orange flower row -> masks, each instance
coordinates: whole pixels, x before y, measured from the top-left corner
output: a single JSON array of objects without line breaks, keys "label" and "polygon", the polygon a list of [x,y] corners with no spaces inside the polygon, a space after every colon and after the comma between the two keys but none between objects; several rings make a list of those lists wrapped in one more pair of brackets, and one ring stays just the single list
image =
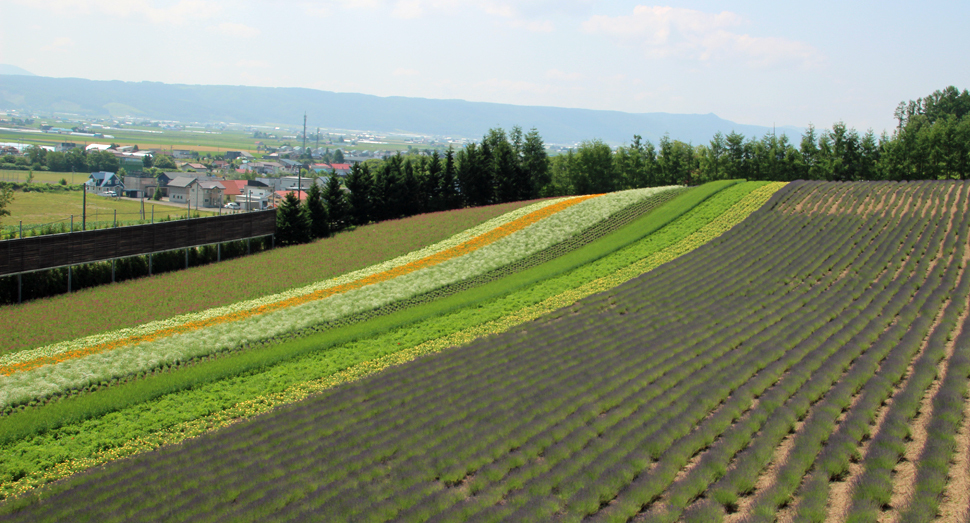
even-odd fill
[{"label": "orange flower row", "polygon": [[128,337],[52,356],[47,356],[16,364],[0,367],[0,375],[8,375],[112,350],[118,348],[152,341],[169,336],[198,330],[215,325],[232,322],[303,304],[395,278],[418,270],[437,265],[451,259],[468,254],[563,210],[572,206],[600,195],[589,195],[572,198],[540,209],[451,248],[404,265],[351,282],[247,310],[187,323],[179,326],[159,330],[149,334]]}]

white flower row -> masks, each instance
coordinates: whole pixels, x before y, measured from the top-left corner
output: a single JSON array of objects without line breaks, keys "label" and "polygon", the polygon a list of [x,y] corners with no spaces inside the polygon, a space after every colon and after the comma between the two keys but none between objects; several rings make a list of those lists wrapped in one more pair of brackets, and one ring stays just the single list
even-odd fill
[{"label": "white flower row", "polygon": [[49,357],[72,351],[132,337],[148,335],[162,330],[226,315],[241,312],[345,284],[414,262],[457,246],[536,211],[561,202],[570,198],[559,198],[535,203],[499,216],[437,243],[381,263],[302,287],[258,298],[196,312],[184,314],[135,326],[102,333],[0,356],[0,366],[22,363],[43,357]]},{"label": "white flower row", "polygon": [[140,344],[50,365],[0,378],[0,406],[17,403],[101,380],[149,369],[178,360],[191,358],[234,347],[246,342],[283,334],[391,303],[442,287],[514,262],[577,234],[592,224],[605,218],[628,206],[670,188],[653,188],[614,193],[582,202],[473,252],[402,276],[318,300],[229,323],[225,323]]}]

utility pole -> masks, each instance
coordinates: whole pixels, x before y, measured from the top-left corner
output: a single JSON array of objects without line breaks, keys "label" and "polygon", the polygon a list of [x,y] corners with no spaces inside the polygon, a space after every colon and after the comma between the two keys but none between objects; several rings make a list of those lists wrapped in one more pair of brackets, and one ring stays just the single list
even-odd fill
[{"label": "utility pole", "polygon": [[[303,138],[303,155],[307,155],[306,147],[307,133],[306,129],[307,119],[307,115],[305,111],[304,117]],[[302,170],[303,170],[302,166],[298,172],[298,190],[297,194],[298,200],[302,190]],[[307,160],[304,160],[304,165]]]},{"label": "utility pole", "polygon": [[[86,221],[86,201],[87,185],[83,183],[82,187],[83,191],[82,202],[82,231],[86,230],[85,229]],[[73,231],[73,224],[72,226],[72,233]]]}]

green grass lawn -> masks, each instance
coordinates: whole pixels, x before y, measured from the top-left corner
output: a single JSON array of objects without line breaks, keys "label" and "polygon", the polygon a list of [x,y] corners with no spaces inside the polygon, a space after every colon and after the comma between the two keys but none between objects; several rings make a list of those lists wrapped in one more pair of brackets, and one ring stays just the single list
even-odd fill
[{"label": "green grass lawn", "polygon": [[[50,193],[17,191],[9,207],[10,215],[2,218],[3,227],[17,226],[21,220],[25,224],[44,224],[58,222],[69,222],[73,214],[75,223],[80,223],[82,214],[82,205],[83,193],[79,191]],[[141,202],[115,199],[89,194],[87,198],[87,222],[113,221],[115,210],[119,221],[130,221],[140,219]],[[186,209],[166,205],[154,204],[156,220],[167,216],[176,217],[185,215]],[[145,217],[150,220],[153,202],[145,200]],[[215,213],[200,210],[201,215],[208,216]]]},{"label": "green grass lawn", "polygon": [[[62,178],[70,185],[77,185],[86,181],[91,174],[87,172],[78,172],[74,173],[68,172],[33,171],[33,183],[41,183],[58,184]],[[25,183],[31,171],[13,170],[0,170],[0,182]]]}]

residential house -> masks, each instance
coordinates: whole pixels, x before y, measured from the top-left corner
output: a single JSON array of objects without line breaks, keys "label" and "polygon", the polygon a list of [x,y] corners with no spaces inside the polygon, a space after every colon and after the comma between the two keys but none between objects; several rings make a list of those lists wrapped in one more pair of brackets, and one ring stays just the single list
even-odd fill
[{"label": "residential house", "polygon": [[282,204],[286,197],[288,193],[293,193],[297,195],[298,199],[301,203],[306,200],[307,194],[305,191],[281,190],[273,193],[272,203],[274,207],[278,207]]},{"label": "residential house", "polygon": [[315,180],[311,177],[286,176],[279,178],[279,186],[278,190],[286,191],[295,189],[299,185],[301,190],[308,190],[312,185]]},{"label": "residential house", "polygon": [[197,178],[179,175],[168,183],[168,197],[170,202],[185,204],[190,207],[200,207],[202,199],[202,191]]},{"label": "residential house", "polygon": [[191,150],[171,150],[171,156],[176,159],[191,159],[195,157],[196,153]]},{"label": "residential house", "polygon": [[222,207],[224,199],[224,187],[220,181],[204,181],[199,183],[202,195],[202,207],[217,208]]},{"label": "residential house", "polygon": [[261,183],[270,188],[271,193],[283,189],[282,185],[282,181],[280,178],[268,177],[256,177],[255,180]]},{"label": "residential house", "polygon": [[298,174],[302,167],[302,163],[297,161],[286,159],[281,159],[277,161],[282,166],[280,170],[285,173]]},{"label": "residential house", "polygon": [[152,198],[156,187],[158,186],[158,182],[155,177],[147,175],[128,174],[125,178],[124,182],[125,188],[124,192],[125,196],[135,198]]},{"label": "residential house", "polygon": [[106,192],[120,192],[124,187],[121,181],[114,172],[99,171],[91,173],[87,182],[85,182],[85,191],[97,194],[102,194]]},{"label": "residential house", "polygon": [[240,204],[241,210],[258,210],[268,208],[274,192],[274,189],[257,180],[250,180],[245,186],[241,187],[241,194],[235,197],[235,201]]}]

